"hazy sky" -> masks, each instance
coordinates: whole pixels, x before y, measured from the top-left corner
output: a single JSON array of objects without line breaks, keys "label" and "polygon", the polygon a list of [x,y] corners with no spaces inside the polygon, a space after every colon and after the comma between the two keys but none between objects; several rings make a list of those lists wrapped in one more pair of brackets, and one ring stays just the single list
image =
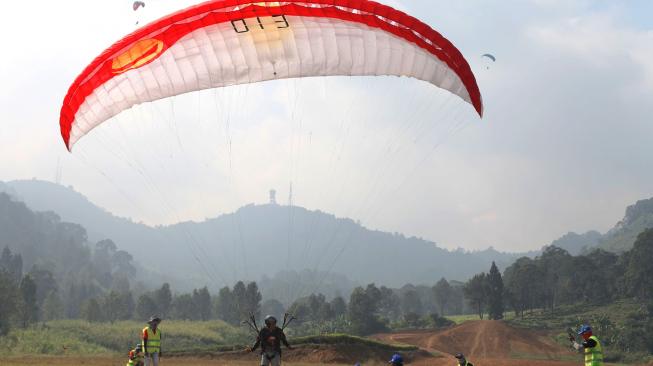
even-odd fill
[{"label": "hazy sky", "polygon": [[[128,0],[7,1],[0,29],[3,50],[0,59],[0,180],[39,178],[53,181],[59,165],[63,184],[70,185],[110,212],[152,224],[201,219],[230,211],[245,204],[266,202],[268,189],[277,188],[279,201],[287,204],[291,182],[295,204],[357,219],[369,227],[424,237],[447,247],[484,248],[491,245],[503,250],[526,250],[540,247],[568,231],[607,230],[622,217],[626,206],[653,193],[653,1],[498,0],[494,1],[397,0],[389,2],[427,22],[455,44],[471,62],[485,100],[485,118],[479,121],[470,106],[423,82],[396,78],[330,78],[281,81],[191,94],[132,109],[111,120],[80,141],[71,155],[66,150],[59,135],[58,116],[62,99],[77,73],[106,47],[135,28],[136,19],[143,23],[195,2],[184,0],[149,0],[144,12],[135,14]],[[492,52],[498,61],[491,65],[479,55]]]}]

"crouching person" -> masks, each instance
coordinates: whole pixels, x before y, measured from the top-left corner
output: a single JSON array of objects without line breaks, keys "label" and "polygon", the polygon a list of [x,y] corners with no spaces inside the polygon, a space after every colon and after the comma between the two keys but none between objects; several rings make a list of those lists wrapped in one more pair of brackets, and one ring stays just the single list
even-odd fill
[{"label": "crouching person", "polygon": [[142,351],[142,344],[140,343],[136,345],[135,349],[131,350],[129,353],[129,358],[128,362],[125,366],[143,366],[144,364],[143,360],[144,360],[143,354]]}]

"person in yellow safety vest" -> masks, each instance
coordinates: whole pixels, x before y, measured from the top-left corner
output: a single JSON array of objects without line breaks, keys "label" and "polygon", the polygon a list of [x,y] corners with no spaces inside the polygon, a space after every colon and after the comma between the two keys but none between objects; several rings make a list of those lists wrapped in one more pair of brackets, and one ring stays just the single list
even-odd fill
[{"label": "person in yellow safety vest", "polygon": [[584,353],[584,362],[585,366],[603,366],[603,351],[601,343],[597,337],[592,334],[592,328],[588,325],[582,325],[578,333],[583,339],[583,343],[577,343],[573,337],[570,338],[573,347],[580,352]]},{"label": "person in yellow safety vest", "polygon": [[128,362],[126,366],[143,366],[143,359],[144,359],[142,351],[142,343],[140,343],[136,345],[135,349],[130,351],[129,354],[129,358]]},{"label": "person in yellow safety vest", "polygon": [[457,366],[473,366],[473,364],[467,361],[465,357],[462,353],[458,353],[454,355],[456,356],[455,357],[458,361],[458,362]]},{"label": "person in yellow safety vest", "polygon": [[157,316],[152,316],[148,322],[148,326],[143,329],[142,338],[142,347],[145,357],[145,366],[158,366],[159,360],[162,355],[161,348],[161,331],[157,328],[161,321],[161,319]]}]

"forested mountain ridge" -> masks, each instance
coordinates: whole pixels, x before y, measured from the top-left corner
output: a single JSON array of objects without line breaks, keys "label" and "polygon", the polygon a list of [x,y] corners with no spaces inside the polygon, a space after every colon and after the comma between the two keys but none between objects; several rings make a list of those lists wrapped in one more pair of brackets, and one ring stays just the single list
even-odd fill
[{"label": "forested mountain ridge", "polygon": [[605,234],[601,234],[596,231],[592,231],[582,234],[571,232],[552,242],[550,246],[558,247],[567,250],[570,254],[575,255],[588,252],[595,248],[600,248],[611,252],[620,253],[631,249],[639,234],[648,229],[653,228],[653,198],[638,201],[634,204],[626,208],[624,218]]},{"label": "forested mountain ridge", "polygon": [[653,228],[653,198],[641,200],[630,206],[626,210],[624,218],[612,229],[605,234],[599,245],[603,249],[615,252],[622,252],[631,249],[639,234],[649,228]]},{"label": "forested mountain ridge", "polygon": [[20,284],[22,292],[26,288],[32,288],[34,292],[33,303],[34,309],[39,309],[39,314],[30,315],[31,318],[55,319],[63,316],[78,317],[81,311],[80,304],[87,299],[114,290],[128,290],[132,284],[143,278],[144,271],[139,271],[130,254],[123,250],[119,250],[111,240],[107,239],[92,243],[88,241],[85,229],[81,225],[64,222],[54,212],[33,212],[24,203],[17,201],[6,193],[0,192],[0,263],[0,269],[10,276],[16,284]]},{"label": "forested mountain ridge", "polygon": [[577,255],[589,250],[597,246],[602,238],[602,234],[597,231],[590,231],[583,234],[579,234],[572,232],[567,233],[558,239],[554,240],[550,245],[567,250],[571,255]]},{"label": "forested mountain ridge", "polygon": [[343,274],[355,282],[362,283],[374,282],[390,286],[401,286],[406,283],[430,283],[442,277],[466,279],[480,268],[487,268],[494,259],[500,267],[505,267],[522,254],[502,253],[491,248],[484,251],[472,252],[461,250],[451,251],[438,247],[433,241],[367,229],[351,219],[339,218],[324,212],[271,204],[245,206],[234,213],[226,214],[200,222],[188,222],[162,227],[152,227],[114,216],[90,202],[87,198],[72,189],[52,183],[35,180],[7,182],[4,187],[35,210],[48,210],[56,212],[65,220],[79,223],[85,227],[91,240],[111,237],[118,247],[132,253],[137,261],[151,269],[174,277],[187,284],[205,283],[212,287],[213,282],[233,282],[237,279],[259,280],[263,275],[271,276],[282,270],[298,271],[309,270]]},{"label": "forested mountain ridge", "polygon": [[46,269],[59,277],[76,276],[84,277],[95,281],[104,287],[111,287],[111,274],[119,273],[125,277],[133,277],[136,272],[132,256],[125,251],[119,251],[110,240],[102,240],[95,244],[89,243],[85,229],[81,225],[62,221],[54,212],[33,212],[24,203],[13,200],[7,193],[0,193],[0,248],[8,248],[12,251],[21,255],[23,269],[27,271],[35,267]]}]

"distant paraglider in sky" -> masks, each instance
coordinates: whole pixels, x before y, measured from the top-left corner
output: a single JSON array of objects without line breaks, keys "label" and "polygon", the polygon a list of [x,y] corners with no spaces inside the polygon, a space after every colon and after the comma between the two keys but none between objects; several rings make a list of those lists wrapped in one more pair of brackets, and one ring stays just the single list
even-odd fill
[{"label": "distant paraglider in sky", "polygon": [[496,62],[496,57],[490,54],[483,54],[482,57],[485,57],[493,61],[494,62]]},{"label": "distant paraglider in sky", "polygon": [[486,53],[481,56],[484,59],[488,61],[488,64],[486,65],[486,69],[490,70],[490,66],[489,62],[490,60],[493,64],[494,63],[496,62],[496,58],[494,55]]},{"label": "distant paraglider in sky", "polygon": [[[144,8],[145,7],[145,3],[142,1],[134,1],[132,7],[134,12],[138,11],[140,8]],[[135,25],[139,25],[140,21],[137,17],[135,24]]]},{"label": "distant paraglider in sky", "polygon": [[134,1],[133,4],[133,11],[137,11],[139,8],[144,7],[145,7],[145,3],[142,1]]}]

